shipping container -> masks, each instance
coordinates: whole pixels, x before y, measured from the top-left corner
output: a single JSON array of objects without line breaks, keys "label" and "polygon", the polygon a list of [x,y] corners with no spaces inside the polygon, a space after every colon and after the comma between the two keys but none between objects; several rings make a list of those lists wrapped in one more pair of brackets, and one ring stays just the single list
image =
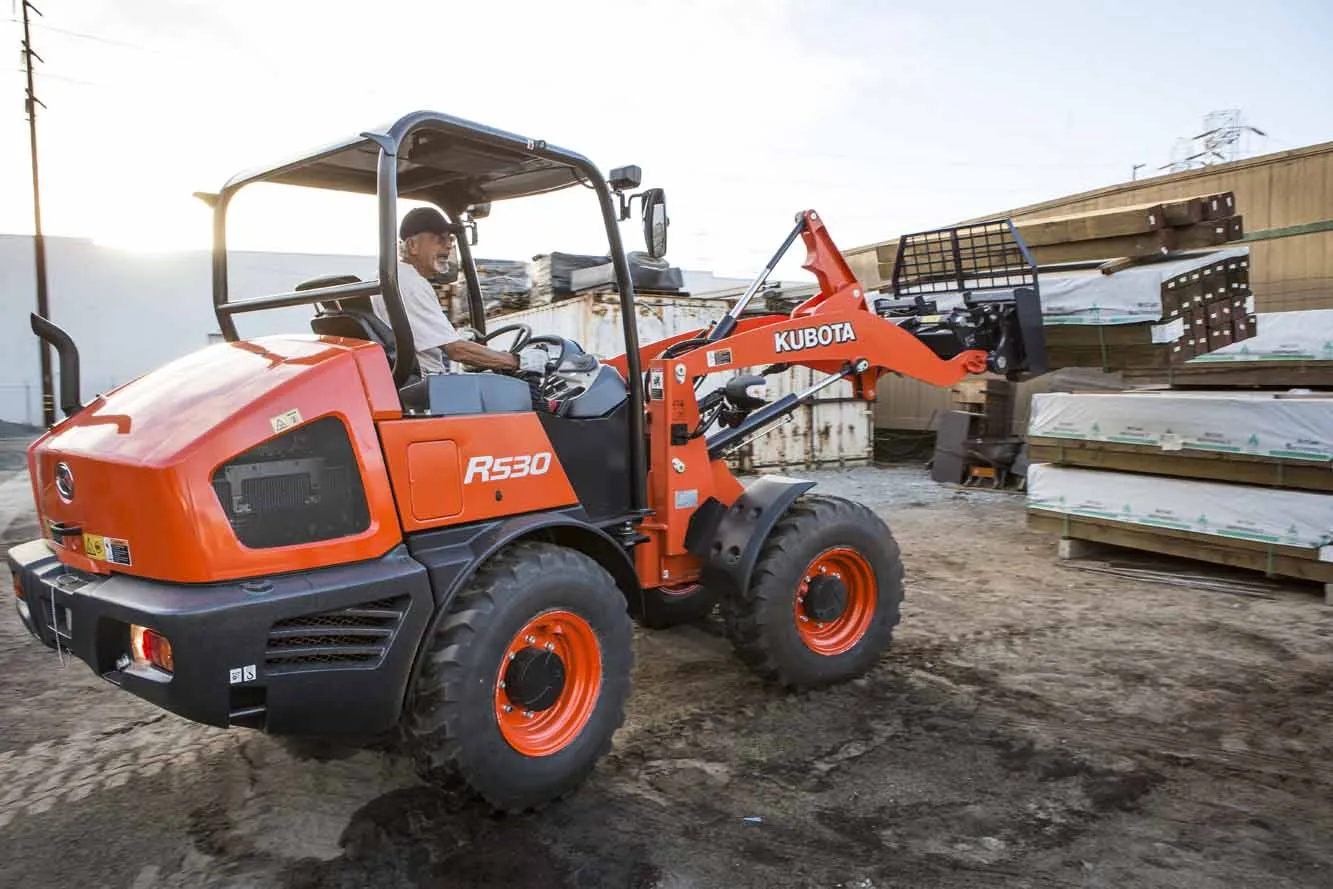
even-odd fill
[{"label": "shipping container", "polygon": [[[729,462],[740,471],[852,466],[870,463],[872,450],[872,404],[853,398],[851,383],[844,380],[820,392],[815,402],[798,407],[787,419],[769,427],[736,451]],[[491,329],[516,322],[529,325],[535,334],[548,333],[575,340],[587,351],[604,358],[624,353],[619,303],[614,297],[588,294],[489,319]],[[721,316],[730,305],[729,301],[690,297],[653,296],[639,296],[637,325],[640,342],[646,344],[686,331],[700,329]],[[800,367],[768,377],[770,401],[807,388],[825,375]],[[730,373],[710,375],[699,388],[701,395],[723,384]]]}]

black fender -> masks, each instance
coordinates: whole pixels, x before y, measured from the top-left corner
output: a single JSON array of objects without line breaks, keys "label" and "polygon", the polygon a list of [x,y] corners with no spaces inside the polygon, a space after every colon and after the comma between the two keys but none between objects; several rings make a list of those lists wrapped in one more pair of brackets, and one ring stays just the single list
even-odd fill
[{"label": "black fender", "polygon": [[763,476],[751,484],[729,508],[712,497],[696,511],[689,524],[685,541],[688,550],[703,559],[700,578],[705,587],[723,595],[738,595],[747,588],[761,549],[773,527],[796,499],[814,486],[814,482],[780,476]]},{"label": "black fender", "polygon": [[610,573],[630,603],[639,593],[639,580],[630,554],[606,532],[588,522],[581,506],[565,510],[538,513],[414,534],[407,538],[408,550],[426,568],[435,601],[434,614],[417,646],[417,650],[407,688],[410,693],[421,670],[423,653],[448,613],[453,599],[488,559],[510,544],[529,538],[542,539],[580,551],[591,557]]}]

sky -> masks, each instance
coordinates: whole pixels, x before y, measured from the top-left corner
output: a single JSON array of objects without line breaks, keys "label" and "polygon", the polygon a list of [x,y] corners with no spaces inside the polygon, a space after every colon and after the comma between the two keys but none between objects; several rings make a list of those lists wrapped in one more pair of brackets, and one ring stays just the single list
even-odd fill
[{"label": "sky", "polygon": [[[1169,161],[1176,138],[1197,134],[1208,111],[1235,107],[1269,135],[1251,142],[1253,154],[1333,140],[1333,6],[1328,0],[1048,2],[897,3],[890,0],[593,0],[340,4],[335,0],[34,0],[45,15],[34,20],[33,46],[46,62],[38,66],[39,142],[45,231],[135,250],[202,249],[209,245],[210,213],[191,193],[217,189],[230,175],[345,138],[420,108],[443,111],[582,152],[605,169],[633,162],[669,196],[672,263],[725,275],[749,275],[764,264],[802,209],[818,209],[836,242],[846,248],[1128,179],[1136,163],[1147,176]],[[244,192],[233,206],[230,240],[235,248],[330,253],[374,253],[373,205],[366,199],[265,186]],[[479,256],[520,259],[544,251],[603,253],[607,246],[590,192],[580,189],[520,206],[498,206],[482,226]],[[0,135],[0,233],[32,232],[31,197],[16,1],[10,0],[0,35],[16,64],[4,81]],[[642,244],[636,227],[625,227],[630,250]]]}]

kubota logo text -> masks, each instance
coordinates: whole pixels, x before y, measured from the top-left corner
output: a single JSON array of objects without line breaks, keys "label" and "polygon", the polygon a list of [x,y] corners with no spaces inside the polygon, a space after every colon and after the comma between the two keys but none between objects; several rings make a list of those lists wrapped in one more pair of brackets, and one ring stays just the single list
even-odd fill
[{"label": "kubota logo text", "polygon": [[777,332],[774,334],[775,351],[782,352],[805,350],[837,343],[853,342],[857,339],[855,331],[851,322],[837,323]]},{"label": "kubota logo text", "polygon": [[552,456],[550,452],[500,457],[481,455],[470,458],[466,470],[464,484],[470,484],[475,480],[485,482],[498,481],[543,475],[550,469]]}]

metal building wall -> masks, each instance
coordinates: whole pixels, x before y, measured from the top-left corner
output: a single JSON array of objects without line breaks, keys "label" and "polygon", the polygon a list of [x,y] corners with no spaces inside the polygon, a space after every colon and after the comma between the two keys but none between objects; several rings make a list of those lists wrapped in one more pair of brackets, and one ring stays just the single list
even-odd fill
[{"label": "metal building wall", "polygon": [[[1011,215],[1015,221],[1148,203],[1232,190],[1247,234],[1306,225],[1333,220],[1333,141],[1186,172],[1132,182],[1015,209],[988,217]],[[1248,243],[1251,253],[1251,284],[1259,311],[1272,312],[1333,307],[1333,230]]]}]

